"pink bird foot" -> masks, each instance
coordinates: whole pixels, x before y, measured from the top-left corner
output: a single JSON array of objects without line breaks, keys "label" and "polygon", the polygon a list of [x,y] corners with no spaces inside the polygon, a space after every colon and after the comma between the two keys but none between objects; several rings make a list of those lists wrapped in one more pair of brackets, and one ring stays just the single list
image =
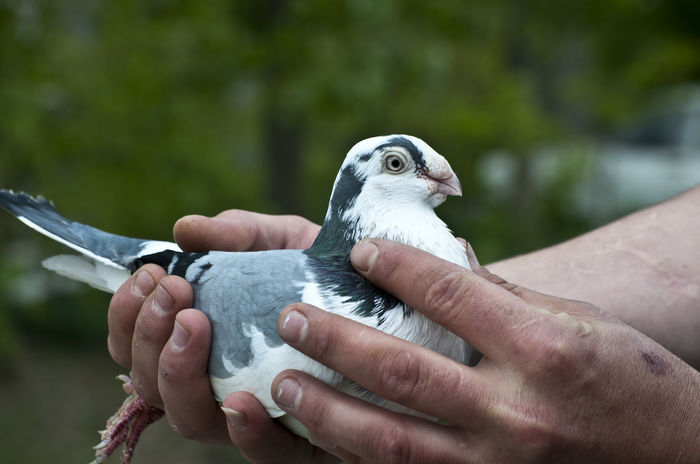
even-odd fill
[{"label": "pink bird foot", "polygon": [[93,448],[96,450],[95,459],[91,464],[99,464],[109,457],[123,443],[125,444],[121,457],[121,464],[129,464],[133,456],[133,452],[141,434],[147,426],[163,417],[164,411],[148,404],[140,398],[133,388],[132,380],[127,375],[121,375],[116,378],[123,382],[123,389],[129,395],[115,414],[107,420],[106,429],[100,432],[101,436],[101,442]]}]

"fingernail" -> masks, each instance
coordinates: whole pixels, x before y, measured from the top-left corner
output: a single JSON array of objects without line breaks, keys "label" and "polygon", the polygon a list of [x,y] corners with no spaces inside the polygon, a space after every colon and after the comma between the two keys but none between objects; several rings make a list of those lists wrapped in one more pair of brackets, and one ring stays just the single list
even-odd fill
[{"label": "fingernail", "polygon": [[244,413],[235,410],[231,408],[223,407],[222,405],[221,409],[225,414],[228,424],[233,428],[240,431],[245,430],[249,425],[248,419]]},{"label": "fingernail", "polygon": [[285,317],[279,331],[280,336],[288,342],[297,343],[303,341],[306,335],[308,328],[308,322],[305,316],[298,311],[292,309]]},{"label": "fingernail", "polygon": [[179,322],[175,321],[174,328],[171,337],[171,342],[174,348],[181,351],[185,348],[189,339],[190,335],[189,333]]},{"label": "fingernail", "polygon": [[337,445],[315,435],[310,433],[308,439],[311,444],[326,450],[334,450],[337,446]]},{"label": "fingernail", "polygon": [[159,313],[164,315],[170,313],[174,308],[174,300],[164,287],[159,284],[156,288],[155,295],[153,301],[153,307],[155,311]]},{"label": "fingernail", "polygon": [[295,411],[298,407],[302,396],[302,392],[300,384],[296,380],[289,378],[285,378],[279,385],[276,392],[275,400],[279,406],[288,411]]},{"label": "fingernail", "polygon": [[137,273],[132,282],[131,290],[132,294],[142,299],[143,299],[152,292],[156,284],[155,280],[153,278],[150,273],[144,270],[137,271]]},{"label": "fingernail", "polygon": [[379,250],[377,246],[374,242],[367,240],[363,240],[354,246],[350,254],[351,261],[356,270],[363,272],[367,272],[373,266],[378,254]]}]

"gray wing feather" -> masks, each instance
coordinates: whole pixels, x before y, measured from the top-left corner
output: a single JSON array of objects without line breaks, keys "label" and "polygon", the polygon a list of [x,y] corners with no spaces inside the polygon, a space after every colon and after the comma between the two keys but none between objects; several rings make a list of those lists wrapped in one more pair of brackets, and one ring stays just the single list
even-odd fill
[{"label": "gray wing feather", "polygon": [[307,258],[301,250],[276,250],[261,252],[241,252],[237,253],[211,252],[197,260],[187,271],[186,279],[192,283],[195,296],[194,307],[200,308],[208,317],[212,325],[212,345],[209,364],[209,374],[222,378],[230,377],[238,370],[251,364],[253,353],[251,343],[252,331],[263,333],[266,346],[273,347],[283,344],[276,330],[277,319],[282,309],[290,303],[301,301],[302,290],[307,279],[305,268]]}]

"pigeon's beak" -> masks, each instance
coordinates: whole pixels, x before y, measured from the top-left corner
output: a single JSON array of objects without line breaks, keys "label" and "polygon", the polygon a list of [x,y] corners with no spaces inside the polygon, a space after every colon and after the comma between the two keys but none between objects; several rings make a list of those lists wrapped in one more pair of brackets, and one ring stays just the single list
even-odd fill
[{"label": "pigeon's beak", "polygon": [[423,174],[423,177],[431,183],[431,187],[435,189],[435,193],[441,193],[448,196],[462,196],[462,187],[460,182],[447,161],[441,157],[437,162],[431,163]]}]

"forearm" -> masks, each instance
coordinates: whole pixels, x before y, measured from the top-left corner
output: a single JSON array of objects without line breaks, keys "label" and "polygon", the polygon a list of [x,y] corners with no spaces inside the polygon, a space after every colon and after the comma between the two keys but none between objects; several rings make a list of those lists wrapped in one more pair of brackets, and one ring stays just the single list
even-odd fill
[{"label": "forearm", "polygon": [[490,270],[508,280],[542,292],[573,299],[588,301],[601,307],[654,339],[695,367],[700,367],[700,186],[687,193],[661,204],[626,217],[599,229],[558,245],[489,265]]}]

